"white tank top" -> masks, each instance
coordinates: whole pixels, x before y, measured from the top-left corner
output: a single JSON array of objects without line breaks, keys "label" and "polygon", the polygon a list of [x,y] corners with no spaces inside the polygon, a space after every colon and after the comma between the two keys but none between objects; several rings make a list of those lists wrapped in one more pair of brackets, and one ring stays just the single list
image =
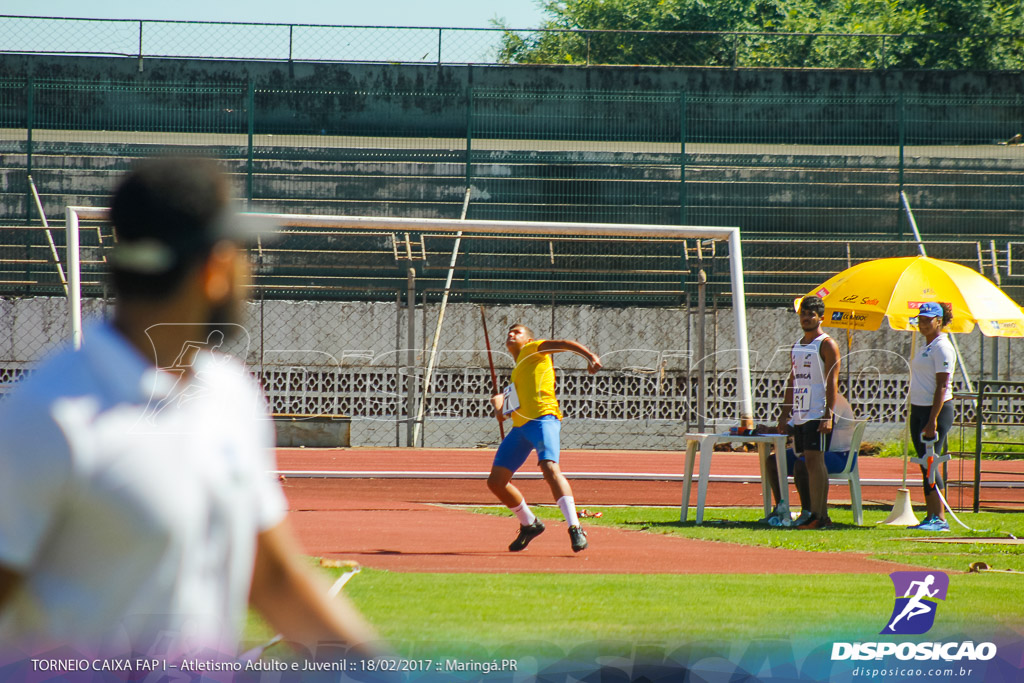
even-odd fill
[{"label": "white tank top", "polygon": [[820,344],[829,336],[823,333],[806,345],[799,341],[792,346],[791,355],[793,378],[793,399],[792,422],[798,425],[809,421],[824,418],[826,411],[825,375],[820,354]]}]

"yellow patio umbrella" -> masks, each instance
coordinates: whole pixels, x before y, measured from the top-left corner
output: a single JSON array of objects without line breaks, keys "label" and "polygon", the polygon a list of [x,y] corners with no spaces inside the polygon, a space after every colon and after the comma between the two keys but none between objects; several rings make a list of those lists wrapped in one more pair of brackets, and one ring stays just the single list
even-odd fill
[{"label": "yellow patio umbrella", "polygon": [[[878,330],[883,318],[887,318],[891,327],[897,330],[916,331],[917,310],[923,302],[951,303],[954,317],[947,331],[959,333],[970,332],[977,325],[985,336],[1024,337],[1024,311],[988,278],[971,269],[953,262],[921,256],[879,259],[860,263],[843,271],[807,294],[822,297],[826,308],[825,325],[853,330]],[[794,304],[799,307],[799,298]]]},{"label": "yellow patio umbrella", "polygon": [[[807,294],[821,297],[826,305],[824,325],[852,330],[878,330],[884,317],[888,319],[890,327],[896,330],[917,332],[917,312],[923,302],[949,303],[952,307],[953,319],[946,331],[958,333],[971,332],[977,324],[984,335],[995,337],[1024,337],[1024,310],[990,280],[976,271],[953,262],[921,256],[878,259],[861,263],[842,271]],[[884,523],[892,524],[918,523],[910,506],[909,491],[906,487],[907,455],[905,441],[903,484],[892,513]],[[797,311],[802,297],[793,302]]]}]

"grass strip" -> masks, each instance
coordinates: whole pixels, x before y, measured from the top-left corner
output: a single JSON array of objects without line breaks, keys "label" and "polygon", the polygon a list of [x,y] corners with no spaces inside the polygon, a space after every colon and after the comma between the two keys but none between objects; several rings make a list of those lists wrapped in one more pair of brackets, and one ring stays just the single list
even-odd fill
[{"label": "grass strip", "polygon": [[[947,516],[952,528],[949,533],[923,532],[902,527],[879,524],[889,515],[889,509],[864,508],[864,525],[855,527],[850,506],[830,508],[830,517],[835,523],[831,529],[812,531],[770,527],[757,522],[763,514],[761,508],[706,508],[704,524],[680,523],[678,507],[588,507],[589,512],[602,512],[602,517],[583,519],[583,525],[605,526],[705,540],[719,541],[755,546],[822,552],[852,552],[865,554],[875,559],[906,563],[947,571],[966,571],[972,562],[983,561],[993,568],[1024,571],[1024,546],[982,542],[987,537],[1024,538],[1024,513],[956,513],[963,522],[977,531],[967,531]],[[963,537],[980,540],[975,543],[927,543],[914,540],[935,537]],[[560,518],[560,512],[552,506],[535,506],[542,518]],[[473,511],[509,517],[507,509],[500,507],[483,507]]]},{"label": "grass strip", "polygon": [[[817,641],[876,639],[893,606],[893,587],[887,575],[677,575],[423,574],[364,569],[344,590],[404,657],[455,656],[472,659],[533,656],[563,657],[575,649],[598,643],[627,654],[642,643],[671,649],[695,641],[728,642],[776,637]],[[1019,610],[1006,610],[1009,591],[1019,591],[1021,577],[1003,574],[959,574],[951,576],[949,594],[929,638],[939,640],[967,633],[976,641],[1008,632],[1024,633],[1024,619]],[[247,634],[255,642],[266,636],[268,628],[253,616]]]}]

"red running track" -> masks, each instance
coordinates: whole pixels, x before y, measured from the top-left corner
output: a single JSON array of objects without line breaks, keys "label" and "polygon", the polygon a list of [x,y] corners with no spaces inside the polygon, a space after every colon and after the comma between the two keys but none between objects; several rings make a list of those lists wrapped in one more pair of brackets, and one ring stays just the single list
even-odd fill
[{"label": "red running track", "polygon": [[[290,503],[292,522],[308,554],[355,560],[366,566],[397,571],[428,572],[644,573],[885,573],[913,567],[874,560],[856,553],[814,553],[681,538],[654,533],[587,526],[591,547],[578,555],[571,552],[564,522],[555,508],[541,509],[549,528],[522,553],[509,553],[506,548],[517,530],[515,519],[476,514],[444,504],[495,504],[482,478],[456,478],[467,473],[484,473],[489,469],[492,453],[486,450],[286,449],[277,452],[281,471],[360,472],[439,472],[451,475],[426,480],[407,473],[381,478],[335,478],[286,476],[284,487]],[[618,504],[679,505],[682,484],[678,481],[646,480],[576,479],[572,482],[578,507]],[[562,467],[572,481],[574,474],[642,472],[672,476],[682,474],[683,453],[564,451]],[[710,483],[708,505],[761,505],[759,483]],[[746,475],[758,472],[757,454],[716,453],[711,473]],[[902,465],[896,460],[863,459],[862,478],[898,478]],[[532,503],[551,503],[549,490],[541,479],[520,479],[521,489]],[[829,533],[781,530],[777,533]],[[528,464],[522,472],[537,471]]]},{"label": "red running track", "polygon": [[[367,472],[390,472],[396,477],[402,477],[410,500],[459,504],[494,503],[481,478],[475,484],[439,487],[437,480],[418,477],[415,472],[450,472],[454,475],[485,474],[490,468],[493,451],[486,449],[414,449],[349,448],[345,449],[278,449],[278,468],[284,471]],[[621,504],[642,505],[680,505],[685,455],[682,451],[563,451],[561,463],[563,471],[572,483],[578,507]],[[709,482],[706,506],[761,506],[758,457],[756,453],[722,452],[714,455],[711,476],[744,476],[751,483]],[[862,484],[862,497],[865,504],[893,505],[898,485],[891,482],[902,481],[903,465],[900,458],[861,457],[859,465]],[[524,479],[522,475],[539,476],[539,470],[529,462],[520,472],[517,483],[530,500],[548,500],[547,487],[538,479]],[[988,474],[982,480],[997,478],[1024,482],[1024,461],[985,462],[985,469],[1008,475]],[[1024,506],[1024,488],[1008,489],[983,489],[983,500],[996,499],[1016,507]],[[639,473],[676,478],[641,481],[573,478],[578,474],[603,472],[613,474]],[[973,482],[973,461],[953,461],[948,468],[950,481]],[[919,470],[911,463],[907,479],[914,505],[924,505]],[[950,487],[948,496],[951,506],[969,508],[973,500],[973,490]],[[849,504],[849,488],[845,485],[832,485],[828,500],[842,504]],[[699,454],[695,464],[691,506],[696,500],[696,473],[699,469]],[[886,480],[884,484],[872,484],[871,480]],[[791,488],[791,501],[796,499],[795,490]]]}]

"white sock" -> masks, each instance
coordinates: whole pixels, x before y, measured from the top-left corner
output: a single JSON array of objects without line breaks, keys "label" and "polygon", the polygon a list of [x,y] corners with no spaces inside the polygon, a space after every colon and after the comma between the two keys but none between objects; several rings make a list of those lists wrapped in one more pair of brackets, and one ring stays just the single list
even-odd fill
[{"label": "white sock", "polygon": [[528,526],[537,520],[537,518],[524,500],[520,505],[514,508],[510,508],[522,526]]},{"label": "white sock", "polygon": [[575,505],[574,497],[570,496],[564,496],[558,500],[557,503],[567,522],[568,526],[579,526],[579,521]]}]

